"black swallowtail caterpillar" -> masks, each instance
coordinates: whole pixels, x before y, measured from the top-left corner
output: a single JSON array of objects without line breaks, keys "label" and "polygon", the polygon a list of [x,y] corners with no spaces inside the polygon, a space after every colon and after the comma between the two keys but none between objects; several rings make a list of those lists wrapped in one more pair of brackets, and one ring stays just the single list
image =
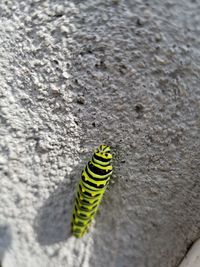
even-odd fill
[{"label": "black swallowtail caterpillar", "polygon": [[79,238],[83,236],[88,229],[96,213],[104,193],[106,189],[112,173],[112,167],[111,163],[112,159],[112,155],[110,151],[110,147],[106,145],[100,145],[94,152],[91,160],[87,164],[84,168],[82,172],[80,181],[77,189],[74,208],[73,215],[71,222],[71,226],[73,235]]}]

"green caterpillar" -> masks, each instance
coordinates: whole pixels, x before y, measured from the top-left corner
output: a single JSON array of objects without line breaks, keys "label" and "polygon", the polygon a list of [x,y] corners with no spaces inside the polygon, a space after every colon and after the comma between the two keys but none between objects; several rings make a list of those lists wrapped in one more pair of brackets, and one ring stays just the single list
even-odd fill
[{"label": "green caterpillar", "polygon": [[79,238],[83,236],[90,226],[91,222],[95,215],[100,203],[104,193],[106,189],[112,173],[112,167],[111,163],[112,159],[112,155],[109,146],[105,145],[100,145],[94,152],[91,160],[87,164],[84,168],[82,172],[80,181],[77,189],[74,209],[72,218],[71,223],[71,227],[73,235]]}]

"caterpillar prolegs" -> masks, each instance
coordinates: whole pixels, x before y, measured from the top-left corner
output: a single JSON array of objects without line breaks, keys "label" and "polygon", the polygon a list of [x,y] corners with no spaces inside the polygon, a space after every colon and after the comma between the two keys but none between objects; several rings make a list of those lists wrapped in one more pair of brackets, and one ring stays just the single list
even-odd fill
[{"label": "caterpillar prolegs", "polygon": [[71,227],[73,235],[79,238],[82,237],[89,227],[96,213],[104,193],[106,189],[112,173],[112,167],[111,163],[112,159],[112,155],[109,146],[105,145],[100,145],[94,152],[91,159],[84,168],[82,172],[80,181],[77,189],[74,208],[73,214],[71,222]]}]

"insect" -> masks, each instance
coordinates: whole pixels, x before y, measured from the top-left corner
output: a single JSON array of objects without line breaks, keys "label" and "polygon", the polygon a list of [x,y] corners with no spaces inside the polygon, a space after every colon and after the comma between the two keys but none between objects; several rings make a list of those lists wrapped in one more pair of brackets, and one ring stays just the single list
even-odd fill
[{"label": "insect", "polygon": [[106,189],[112,173],[112,164],[111,166],[112,159],[112,155],[109,146],[102,144],[95,150],[90,161],[87,163],[82,172],[80,181],[77,189],[73,214],[71,222],[71,227],[73,235],[79,238],[83,236],[88,229],[96,213],[104,193]]}]

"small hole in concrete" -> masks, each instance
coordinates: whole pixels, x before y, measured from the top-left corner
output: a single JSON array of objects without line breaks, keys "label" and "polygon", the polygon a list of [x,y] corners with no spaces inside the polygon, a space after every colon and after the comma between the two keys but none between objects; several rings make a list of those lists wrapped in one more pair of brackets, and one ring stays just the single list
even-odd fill
[{"label": "small hole in concrete", "polygon": [[144,108],[142,104],[138,103],[137,105],[136,103],[135,110],[138,114],[139,113],[143,112]]}]

